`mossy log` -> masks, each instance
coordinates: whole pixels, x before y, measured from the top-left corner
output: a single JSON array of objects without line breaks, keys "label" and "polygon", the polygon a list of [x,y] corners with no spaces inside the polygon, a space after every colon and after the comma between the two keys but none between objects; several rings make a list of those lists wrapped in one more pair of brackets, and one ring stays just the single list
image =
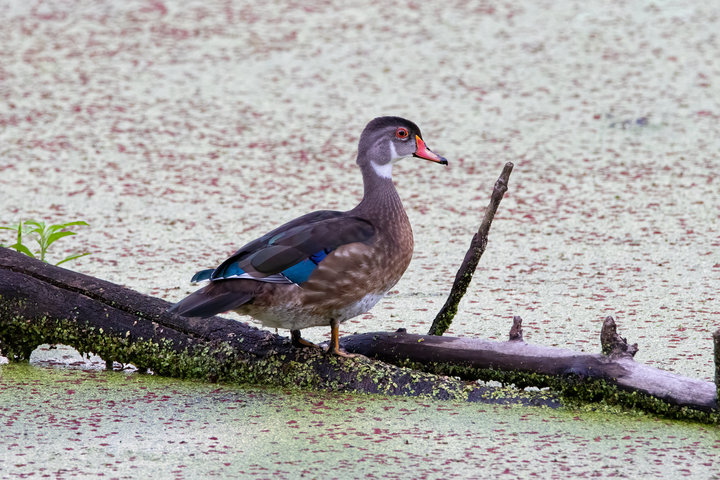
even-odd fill
[{"label": "mossy log", "polygon": [[[216,317],[202,320],[167,315],[168,302],[95,278],[34,260],[8,249],[0,248],[0,352],[12,360],[25,360],[36,347],[45,343],[70,345],[82,353],[96,353],[111,366],[115,362],[134,365],[161,375],[278,386],[393,395],[422,395],[442,399],[558,406],[570,398],[591,401],[604,400],[671,416],[718,422],[715,384],[682,377],[634,362],[631,357],[635,350],[614,332],[614,322],[605,321],[603,347],[609,353],[593,355],[523,343],[520,317],[515,317],[509,342],[384,332],[345,336],[340,342],[346,349],[375,359],[348,359],[329,356],[315,348],[293,348],[288,339],[237,321]],[[492,388],[478,384],[475,379],[494,380],[518,386],[552,387],[548,390],[533,392]]]}]

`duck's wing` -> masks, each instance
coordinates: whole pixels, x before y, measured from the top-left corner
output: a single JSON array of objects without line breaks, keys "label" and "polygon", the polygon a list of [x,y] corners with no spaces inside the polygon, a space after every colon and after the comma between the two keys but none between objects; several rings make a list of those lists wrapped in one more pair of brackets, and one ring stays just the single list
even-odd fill
[{"label": "duck's wing", "polygon": [[340,246],[356,242],[369,242],[375,234],[375,229],[369,221],[340,212],[322,211],[312,213],[292,221],[245,245],[215,269],[204,270],[194,275],[193,280],[210,280],[210,284],[195,292],[173,306],[169,311],[180,315],[194,317],[207,317],[226,311],[235,309],[251,301],[263,283],[298,284],[304,283],[324,258]]},{"label": "duck's wing", "polygon": [[246,278],[275,283],[303,283],[322,260],[334,250],[343,245],[356,242],[369,242],[375,234],[375,229],[369,221],[343,212],[321,211],[309,214],[289,222],[244,246],[210,273],[206,271],[200,273],[210,280],[216,280],[234,278]]}]

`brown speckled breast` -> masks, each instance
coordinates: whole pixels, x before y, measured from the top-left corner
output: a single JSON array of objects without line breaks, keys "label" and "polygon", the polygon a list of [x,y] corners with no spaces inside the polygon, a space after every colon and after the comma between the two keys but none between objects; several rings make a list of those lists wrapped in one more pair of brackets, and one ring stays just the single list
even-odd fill
[{"label": "brown speckled breast", "polygon": [[411,261],[414,244],[412,230],[405,211],[401,207],[384,212],[386,217],[378,222],[376,234],[370,243],[353,243],[342,246],[332,252],[325,258],[302,286],[266,284],[262,285],[263,292],[256,296],[252,302],[238,309],[238,313],[249,315],[261,321],[264,325],[277,328],[301,329],[313,326],[328,325],[333,318],[341,322],[368,311],[399,281]]}]

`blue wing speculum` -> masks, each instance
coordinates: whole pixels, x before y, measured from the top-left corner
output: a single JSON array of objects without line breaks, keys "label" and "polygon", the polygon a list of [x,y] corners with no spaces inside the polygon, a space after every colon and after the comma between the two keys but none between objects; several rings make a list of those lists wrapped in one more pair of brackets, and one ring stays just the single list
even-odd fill
[{"label": "blue wing speculum", "polygon": [[225,266],[220,276],[212,276],[216,269],[208,269],[199,271],[192,277],[191,282],[196,283],[209,280],[234,279],[250,279],[263,282],[272,283],[282,283],[287,284],[294,283],[299,285],[307,281],[310,276],[320,263],[330,252],[330,250],[324,249],[311,255],[307,258],[278,273],[266,276],[254,276],[244,270],[235,262]]}]

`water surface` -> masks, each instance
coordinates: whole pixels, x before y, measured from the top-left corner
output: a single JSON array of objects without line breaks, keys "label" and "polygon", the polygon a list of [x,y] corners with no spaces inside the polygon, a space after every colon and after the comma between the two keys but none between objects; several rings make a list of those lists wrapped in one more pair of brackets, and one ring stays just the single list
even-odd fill
[{"label": "water surface", "polygon": [[134,373],[60,368],[25,363],[0,365],[0,478],[380,478],[599,478],[719,478],[720,431],[715,427],[628,414],[620,415],[546,409],[435,402],[426,400],[359,395],[338,395],[191,382]]}]

